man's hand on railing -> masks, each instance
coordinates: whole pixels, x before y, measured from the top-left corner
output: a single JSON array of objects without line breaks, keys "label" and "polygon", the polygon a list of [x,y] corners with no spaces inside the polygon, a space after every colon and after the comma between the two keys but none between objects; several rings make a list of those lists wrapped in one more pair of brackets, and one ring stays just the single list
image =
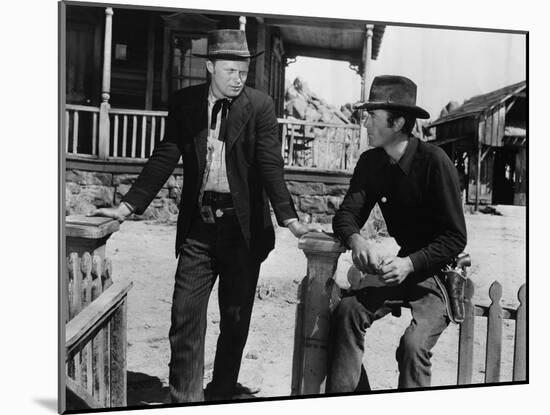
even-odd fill
[{"label": "man's hand on railing", "polygon": [[129,217],[132,212],[123,202],[116,207],[110,208],[101,208],[93,210],[85,216],[100,216],[109,217],[117,220],[121,223]]},{"label": "man's hand on railing", "polygon": [[299,238],[305,234],[309,232],[322,232],[322,228],[317,224],[306,224],[302,223],[298,220],[295,220],[287,224],[287,228],[291,231],[296,238]]},{"label": "man's hand on railing", "polygon": [[348,238],[348,244],[352,251],[352,259],[355,266],[362,272],[370,274],[380,274],[380,263],[381,259],[373,243],[370,242],[364,238],[358,233],[355,233]]}]

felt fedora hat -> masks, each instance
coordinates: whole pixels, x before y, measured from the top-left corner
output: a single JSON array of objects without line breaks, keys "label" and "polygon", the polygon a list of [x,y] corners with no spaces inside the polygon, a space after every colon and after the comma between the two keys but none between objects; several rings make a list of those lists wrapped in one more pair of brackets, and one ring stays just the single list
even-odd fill
[{"label": "felt fedora hat", "polygon": [[406,77],[390,75],[376,76],[372,83],[369,96],[368,101],[355,105],[355,109],[363,109],[372,110],[379,109],[394,110],[410,114],[422,119],[426,119],[430,117],[429,113],[422,108],[416,105],[416,99],[417,87],[415,83]]},{"label": "felt fedora hat", "polygon": [[226,59],[230,60],[241,59],[254,58],[265,52],[263,51],[253,54],[251,54],[248,48],[245,31],[232,29],[225,29],[221,30],[208,31],[208,39],[207,54],[193,54],[194,56],[206,58]]}]

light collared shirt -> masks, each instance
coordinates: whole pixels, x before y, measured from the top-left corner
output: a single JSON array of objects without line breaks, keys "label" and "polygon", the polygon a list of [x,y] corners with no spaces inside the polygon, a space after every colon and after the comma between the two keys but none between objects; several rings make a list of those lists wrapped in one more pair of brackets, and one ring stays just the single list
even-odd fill
[{"label": "light collared shirt", "polygon": [[210,128],[211,124],[212,110],[217,99],[215,98],[210,88],[208,96],[208,118],[207,157],[211,156],[212,158],[209,171],[205,173],[208,174],[204,190],[223,193],[229,193],[230,191],[227,176],[225,154],[225,142],[218,139],[220,130],[222,111],[218,111],[215,130]]}]

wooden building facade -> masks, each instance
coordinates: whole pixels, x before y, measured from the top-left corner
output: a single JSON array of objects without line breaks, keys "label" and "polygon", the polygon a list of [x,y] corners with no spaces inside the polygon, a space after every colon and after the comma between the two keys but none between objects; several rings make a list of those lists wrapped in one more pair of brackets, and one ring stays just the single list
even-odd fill
[{"label": "wooden building facade", "polygon": [[205,52],[207,47],[207,32],[216,29],[241,29],[246,31],[249,49],[253,52],[261,50],[266,52],[251,61],[247,84],[268,93],[274,100],[280,124],[289,126],[283,117],[286,66],[298,56],[308,56],[348,61],[351,68],[368,81],[371,60],[377,58],[385,27],[361,22],[287,17],[245,16],[223,12],[201,13],[171,9],[92,6],[88,4],[70,2],[65,5],[63,18],[66,24],[66,36],[60,50],[65,50],[65,99],[62,123],[68,164],[76,162],[79,169],[87,162],[91,169],[94,161],[120,162],[128,167],[140,165],[147,159],[155,145],[163,137],[168,99],[174,90],[207,81],[208,77],[204,58],[194,57],[194,53]]},{"label": "wooden building facade", "polygon": [[435,139],[433,143],[442,147],[454,162],[458,169],[467,203],[478,204],[502,204],[525,205],[527,188],[527,83],[523,81],[491,92],[468,99],[462,105],[437,119],[428,127],[435,130]]}]

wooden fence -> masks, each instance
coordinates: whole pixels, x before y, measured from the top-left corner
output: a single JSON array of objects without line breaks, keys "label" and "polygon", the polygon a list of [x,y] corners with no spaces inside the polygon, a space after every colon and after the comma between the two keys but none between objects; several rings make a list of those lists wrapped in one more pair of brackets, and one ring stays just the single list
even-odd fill
[{"label": "wooden fence", "polygon": [[282,154],[286,166],[293,167],[305,167],[317,169],[339,171],[352,170],[359,156],[360,146],[360,126],[353,124],[334,124],[314,122],[283,118],[279,118],[278,121],[281,127],[282,143]]},{"label": "wooden fence", "polygon": [[119,223],[111,218],[76,216],[66,216],[65,220],[67,259],[67,271],[63,286],[64,291],[62,306],[65,319],[65,358],[66,364],[64,382],[67,397],[61,404],[61,408],[80,410],[90,408],[124,407],[127,402],[126,358],[127,348],[127,311],[126,300],[132,283],[113,282],[111,261],[105,257],[107,239],[119,228]]},{"label": "wooden fence", "polygon": [[113,283],[111,276],[111,265],[108,259],[103,260],[97,255],[92,256],[87,252],[80,257],[75,253],[71,253],[68,258],[69,277],[66,286],[66,315],[69,319],[66,323],[66,388],[75,395],[89,408],[121,407],[126,405],[126,296],[132,284]]},{"label": "wooden fence", "polygon": [[[332,236],[322,233],[309,233],[300,239],[299,246],[307,257],[307,274],[299,285],[296,319],[291,394],[295,395],[316,394],[324,393],[328,363],[328,347],[331,319],[331,310],[339,299],[339,288],[333,283],[339,256],[347,250]],[[508,319],[515,321],[513,381],[523,382],[527,380],[526,285],[521,286],[518,292],[519,305],[517,309],[501,306],[502,286],[496,280],[489,289],[489,297],[492,302],[489,307],[472,304],[472,298],[474,291],[473,283],[468,280],[465,292],[465,321],[461,324],[457,349],[458,356],[457,375],[457,384],[464,385],[472,383],[474,345],[474,333],[476,318],[487,317],[485,373],[485,383],[500,383],[500,371],[502,352],[502,332],[503,320]]]},{"label": "wooden fence", "polygon": [[472,384],[474,344],[475,317],[487,317],[485,372],[485,383],[495,383],[500,382],[500,374],[502,351],[502,335],[503,319],[515,320],[514,352],[513,365],[513,381],[527,381],[527,358],[526,303],[526,288],[525,283],[520,287],[517,294],[519,305],[517,309],[501,306],[502,286],[498,281],[493,282],[489,290],[490,306],[482,306],[473,304],[471,300],[474,293],[473,283],[469,279],[465,291],[465,321],[461,324],[459,337],[458,356],[457,385]]}]

